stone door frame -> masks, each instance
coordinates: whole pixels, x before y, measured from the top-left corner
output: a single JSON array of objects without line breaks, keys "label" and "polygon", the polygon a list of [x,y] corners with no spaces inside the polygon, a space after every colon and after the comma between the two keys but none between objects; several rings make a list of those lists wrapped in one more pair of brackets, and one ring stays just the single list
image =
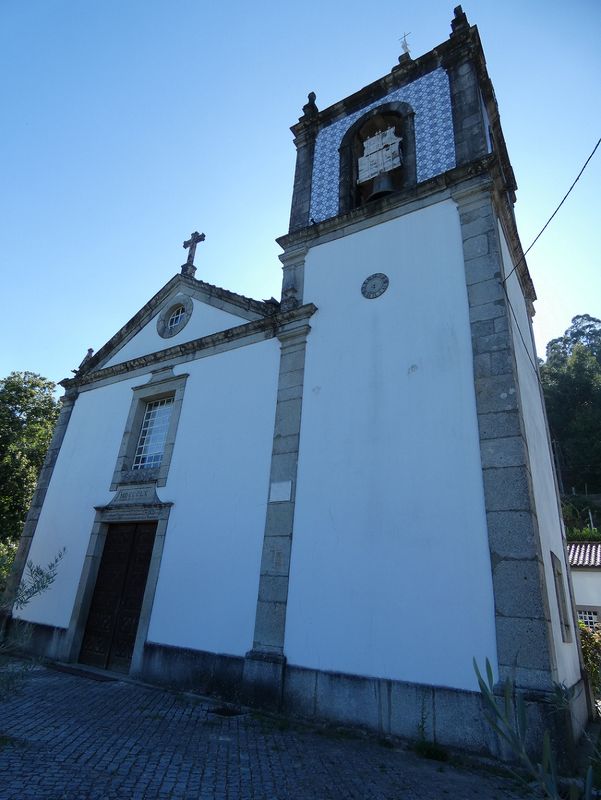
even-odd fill
[{"label": "stone door frame", "polygon": [[64,645],[65,661],[77,663],[82,643],[109,526],[113,524],[157,522],[154,544],[140,614],[129,674],[134,675],[141,672],[145,646],[158,579],[170,511],[172,503],[158,503],[149,504],[113,505],[96,508],[96,513],[80,578],[74,605]]}]

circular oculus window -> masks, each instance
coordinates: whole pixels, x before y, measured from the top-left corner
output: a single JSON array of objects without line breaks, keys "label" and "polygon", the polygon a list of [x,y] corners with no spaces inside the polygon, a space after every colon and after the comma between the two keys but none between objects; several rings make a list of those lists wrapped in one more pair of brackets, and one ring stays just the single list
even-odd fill
[{"label": "circular oculus window", "polygon": [[157,322],[157,331],[162,338],[169,338],[179,333],[185,326],[188,322],[191,316],[193,308],[192,300],[188,297],[182,295],[177,297],[168,305],[163,310],[159,316]]},{"label": "circular oculus window", "polygon": [[172,312],[168,320],[167,325],[167,329],[170,331],[177,327],[185,313],[184,305],[178,305]]},{"label": "circular oculus window", "polygon": [[374,299],[382,295],[387,289],[389,285],[389,277],[383,273],[375,273],[366,278],[361,287],[361,292],[364,297],[368,299]]}]

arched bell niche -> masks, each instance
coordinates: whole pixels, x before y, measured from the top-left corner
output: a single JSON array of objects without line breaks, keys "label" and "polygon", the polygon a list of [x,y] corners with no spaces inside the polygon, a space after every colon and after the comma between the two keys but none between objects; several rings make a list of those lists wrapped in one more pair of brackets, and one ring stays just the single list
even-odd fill
[{"label": "arched bell niche", "polygon": [[[414,112],[409,104],[402,102],[389,102],[375,108],[358,119],[347,131],[340,146],[339,214],[358,207],[383,194],[398,192],[416,184],[416,164],[414,118]],[[375,135],[385,131],[391,131],[400,141],[401,164],[387,172],[385,176],[371,179],[359,183],[359,159],[365,157],[366,141],[372,142]]]}]

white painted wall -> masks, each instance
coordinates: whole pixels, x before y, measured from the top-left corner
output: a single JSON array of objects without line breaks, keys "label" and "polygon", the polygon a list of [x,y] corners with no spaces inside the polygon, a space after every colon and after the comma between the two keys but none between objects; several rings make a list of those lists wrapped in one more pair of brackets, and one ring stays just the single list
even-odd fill
[{"label": "white painted wall", "polygon": [[[521,403],[528,449],[533,490],[536,508],[555,647],[557,656],[557,681],[571,685],[580,679],[579,658],[573,630],[571,643],[562,642],[560,618],[550,554],[552,550],[561,562],[567,603],[569,603],[568,568],[565,557],[561,520],[541,388],[535,367],[537,358],[530,322],[516,270],[508,279],[506,285],[508,295],[515,317],[510,313],[516,358]],[[505,275],[509,275],[512,269],[512,262],[503,231],[499,225],[502,253]]]},{"label": "white painted wall", "polygon": [[[307,255],[304,300],[318,305],[308,342],[285,648],[289,663],[313,668],[472,689],[476,686],[471,659],[497,661],[491,572],[480,461],[467,298],[459,221],[455,204],[447,201],[311,249]],[[362,298],[360,285],[369,274],[381,271],[390,277],[389,289],[378,300]]]},{"label": "white painted wall", "polygon": [[180,332],[174,336],[167,339],[161,337],[157,331],[157,320],[163,308],[171,306],[174,298],[178,295],[179,291],[174,291],[157,310],[151,320],[115,354],[102,366],[108,367],[118,363],[157,351],[240,325],[248,323],[248,319],[237,316],[192,298],[193,312],[188,322]]},{"label": "white painted wall", "polygon": [[571,572],[576,606],[588,606],[601,607],[601,570],[597,569],[593,570],[577,569],[572,568]]},{"label": "white painted wall", "polygon": [[274,339],[186,364],[189,374],[167,486],[159,492],[160,496],[173,502],[149,633],[149,640],[171,645],[243,656],[252,646],[268,490],[279,360],[279,341]]},{"label": "white painted wall", "polygon": [[[175,374],[189,372],[167,484],[157,491],[161,500],[172,502],[159,578],[150,623],[149,640],[160,643],[242,656],[252,645],[268,487],[279,357],[279,342],[274,339],[176,366]],[[132,398],[131,386],[141,386],[146,379],[139,377],[82,393],[76,402],[32,545],[31,558],[37,563],[47,563],[63,545],[68,549],[53,587],[27,605],[22,617],[36,622],[68,628],[95,514],[94,506],[108,504],[114,493],[108,492]]]},{"label": "white painted wall", "polygon": [[95,515],[94,506],[107,504],[114,495],[109,490],[132,397],[131,387],[141,383],[139,376],[132,380],[120,382],[81,394],[76,401],[50,483],[32,544],[29,557],[34,563],[47,564],[61,548],[66,547],[66,554],[60,565],[56,581],[50,589],[32,600],[20,614],[28,620],[64,628],[68,627]]}]

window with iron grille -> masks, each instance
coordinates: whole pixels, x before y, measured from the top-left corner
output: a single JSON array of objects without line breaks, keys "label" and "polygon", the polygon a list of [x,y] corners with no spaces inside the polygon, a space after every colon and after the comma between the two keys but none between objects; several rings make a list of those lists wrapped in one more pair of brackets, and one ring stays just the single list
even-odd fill
[{"label": "window with iron grille", "polygon": [[174,399],[173,397],[147,402],[132,467],[135,470],[156,468],[160,466],[162,462]]},{"label": "window with iron grille", "polygon": [[582,623],[589,628],[593,629],[597,625],[598,621],[598,615],[596,611],[589,609],[578,609],[577,612],[578,620]]},{"label": "window with iron grille", "polygon": [[110,487],[112,491],[127,484],[137,484],[153,481],[159,487],[165,486],[175,445],[176,436],[188,373],[174,375],[171,367],[152,372],[147,383],[132,387],[133,394]]}]

